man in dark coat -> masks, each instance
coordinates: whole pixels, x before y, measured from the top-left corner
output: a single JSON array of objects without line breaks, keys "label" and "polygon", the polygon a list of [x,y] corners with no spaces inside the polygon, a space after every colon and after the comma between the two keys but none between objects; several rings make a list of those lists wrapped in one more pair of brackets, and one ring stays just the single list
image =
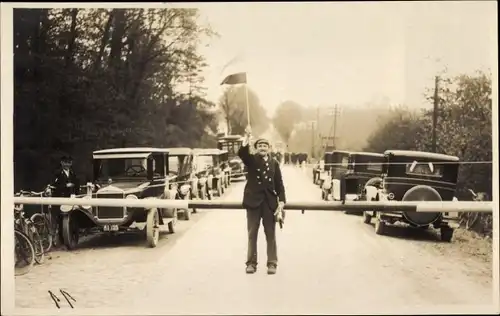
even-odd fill
[{"label": "man in dark coat", "polygon": [[285,152],[284,157],[284,162],[285,164],[289,164],[290,162],[290,154],[289,152]]},{"label": "man in dark coat", "polygon": [[[72,158],[69,156],[63,156],[60,161],[61,169],[57,171],[53,181],[51,185],[54,187],[53,196],[56,197],[69,197],[73,194],[78,194],[79,188],[79,181],[76,175],[72,169]],[[56,206],[52,206],[52,210],[54,218],[57,222],[59,227],[59,235],[60,241],[63,241],[62,232],[62,218],[61,214],[60,207]]]},{"label": "man in dark coat", "polygon": [[251,154],[249,149],[250,131],[248,130],[242,145],[238,152],[239,156],[248,169],[248,180],[244,190],[243,205],[246,209],[247,215],[248,243],[247,266],[246,273],[255,273],[257,266],[257,240],[261,217],[263,223],[267,244],[267,260],[268,274],[275,274],[277,266],[276,221],[275,216],[278,210],[282,210],[286,202],[285,190],[279,163],[269,155],[269,142],[262,138],[257,140],[254,145],[257,152],[256,154]]}]

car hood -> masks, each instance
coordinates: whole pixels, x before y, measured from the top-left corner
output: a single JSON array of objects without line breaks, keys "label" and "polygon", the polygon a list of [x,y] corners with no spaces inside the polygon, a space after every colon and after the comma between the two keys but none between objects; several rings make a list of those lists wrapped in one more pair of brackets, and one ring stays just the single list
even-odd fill
[{"label": "car hood", "polygon": [[150,182],[138,181],[131,182],[127,181],[128,182],[115,182],[111,184],[107,184],[103,186],[96,192],[97,194],[104,193],[122,193],[129,194],[139,192],[143,190],[145,188],[150,184]]}]

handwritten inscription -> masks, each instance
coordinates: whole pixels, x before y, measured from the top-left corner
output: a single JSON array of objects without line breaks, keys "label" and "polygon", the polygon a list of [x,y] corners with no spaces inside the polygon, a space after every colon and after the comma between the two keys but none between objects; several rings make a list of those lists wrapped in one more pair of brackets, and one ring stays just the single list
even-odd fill
[{"label": "handwritten inscription", "polygon": [[[73,303],[72,305],[71,301],[76,302],[76,301],[69,293],[64,290],[60,289],[59,291],[61,294],[65,299],[71,308],[74,308]],[[51,291],[49,290],[48,292],[51,298],[54,302],[57,308],[59,309],[61,308],[60,303],[61,303],[61,299]]]}]

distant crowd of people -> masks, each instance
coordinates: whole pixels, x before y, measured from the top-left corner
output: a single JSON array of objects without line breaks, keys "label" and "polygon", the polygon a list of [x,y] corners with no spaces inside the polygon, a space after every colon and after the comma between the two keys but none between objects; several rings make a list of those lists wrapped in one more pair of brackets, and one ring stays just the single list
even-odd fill
[{"label": "distant crowd of people", "polygon": [[306,153],[301,153],[288,152],[284,153],[284,163],[287,164],[293,164],[291,165],[301,164],[304,162],[308,163],[308,154]]}]

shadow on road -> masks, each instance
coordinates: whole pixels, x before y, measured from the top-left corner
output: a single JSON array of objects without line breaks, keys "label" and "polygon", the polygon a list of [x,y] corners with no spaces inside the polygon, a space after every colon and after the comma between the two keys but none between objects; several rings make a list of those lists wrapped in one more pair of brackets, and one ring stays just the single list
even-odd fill
[{"label": "shadow on road", "polygon": [[[78,245],[74,250],[95,249],[102,249],[127,246],[132,247],[146,247],[146,237],[145,232],[141,231],[135,232],[129,232],[114,234],[101,233],[94,235],[90,236],[86,236]],[[162,231],[160,234],[160,242],[167,238],[167,236],[171,234],[166,231]]]},{"label": "shadow on road", "polygon": [[[385,229],[384,236],[395,238],[406,239],[417,241],[428,242],[441,242],[438,233],[434,229],[430,228],[426,229],[419,228],[398,224],[392,225],[387,225]],[[375,224],[371,223],[370,225],[374,228]]]}]

